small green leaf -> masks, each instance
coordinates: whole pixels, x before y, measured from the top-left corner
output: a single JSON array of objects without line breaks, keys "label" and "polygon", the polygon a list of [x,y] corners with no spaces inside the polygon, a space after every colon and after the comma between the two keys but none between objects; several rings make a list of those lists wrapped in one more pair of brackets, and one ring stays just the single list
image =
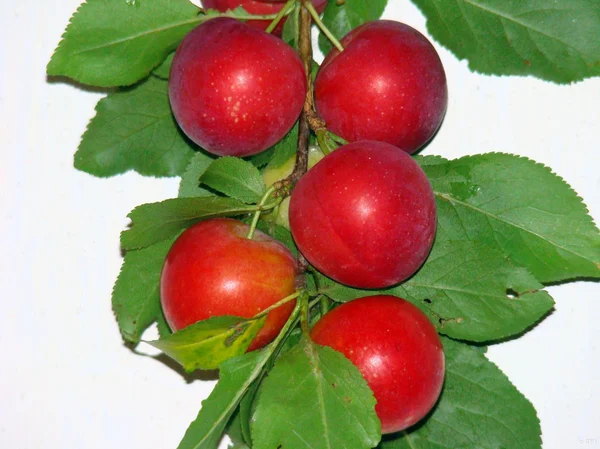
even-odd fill
[{"label": "small green leaf", "polygon": [[267,165],[273,156],[274,152],[274,147],[270,147],[269,149],[248,157],[246,159],[259,169]]},{"label": "small green leaf", "polygon": [[121,334],[125,340],[134,343],[138,343],[143,332],[156,320],[160,323],[164,320],[160,304],[159,287],[161,273],[165,258],[174,240],[171,239],[146,248],[133,251],[128,251],[125,255],[121,271],[113,289],[112,298],[112,305]]},{"label": "small green leaf", "polygon": [[134,87],[120,90],[99,101],[96,107],[96,116],[91,120],[75,155],[74,165],[78,169],[99,177],[111,176],[133,170],[145,176],[174,176],[182,174],[194,152],[194,146],[184,136],[174,119],[169,103],[167,82],[155,77],[151,77]]},{"label": "small green leaf", "polygon": [[227,449],[249,449],[242,434],[239,409],[233,415],[226,427],[225,431],[231,440],[231,444]]},{"label": "small green leaf", "polygon": [[264,194],[266,189],[260,173],[256,167],[251,163],[235,157],[222,157],[215,160],[204,172],[201,177],[200,181],[211,188],[233,198],[237,199],[246,203],[257,203]]},{"label": "small green leaf", "polygon": [[287,19],[284,24],[282,32],[282,39],[294,48],[298,48],[298,39],[300,4],[301,3],[297,3],[292,11],[287,17]]},{"label": "small green leaf", "polygon": [[220,368],[220,379],[208,398],[202,403],[202,407],[196,419],[191,423],[177,449],[216,449],[227,424],[243,396],[254,380],[259,376],[272,353],[268,348],[260,350],[254,351],[225,361]]},{"label": "small green leaf", "polygon": [[539,78],[560,83],[569,83],[600,74],[600,41],[589,36],[600,36],[600,5],[599,1],[577,0],[513,0],[505,1],[483,0],[413,0],[428,19],[427,27],[432,36],[449,49],[460,59],[467,59],[471,70],[487,74],[504,75],[532,75]]},{"label": "small green leaf", "polygon": [[170,72],[172,63],[176,52],[172,52],[174,53],[169,54],[162,64],[158,66],[155,70],[153,70],[152,74],[157,77],[164,80],[168,80],[170,76]]},{"label": "small green leaf", "polygon": [[[353,29],[361,25],[366,22],[376,20],[380,18],[387,4],[387,0],[347,0],[339,4],[335,1],[328,2],[322,18],[323,22],[338,40],[340,40]],[[320,32],[319,39],[319,47],[325,56],[332,48],[332,44],[324,34]]]},{"label": "small green leaf", "polygon": [[235,199],[212,196],[213,197],[182,198],[170,199],[156,203],[143,204],[135,208],[128,216],[132,222],[132,227],[121,234],[121,247],[126,250],[143,248],[170,238],[186,228],[201,220],[210,218],[240,215],[255,210],[254,206],[248,206]]},{"label": "small green leaf", "polygon": [[292,128],[274,147],[274,154],[267,167],[268,168],[276,168],[281,166],[287,162],[290,158],[296,154],[298,139],[298,122]]},{"label": "small green leaf", "polygon": [[355,366],[341,354],[327,347],[318,346],[304,336],[299,344],[277,359],[274,367],[261,385],[252,424],[253,449],[293,448],[324,448],[368,449],[376,446],[381,437],[380,424],[375,412],[375,399],[365,380]]},{"label": "small green leaf", "polygon": [[72,17],[60,43],[47,67],[47,75],[68,77],[85,84],[104,87],[124,86],[133,84],[144,78],[174,50],[181,39],[201,21],[203,17],[198,17],[199,9],[187,0],[159,0],[130,2],[123,0],[88,0],[83,3]]},{"label": "small green leaf", "polygon": [[263,220],[258,221],[257,228],[266,234],[274,238],[282,243],[291,251],[294,256],[297,256],[298,250],[293,239],[291,232],[287,229],[272,222],[267,222]]},{"label": "small green leaf", "polygon": [[541,432],[539,420],[531,403],[513,386],[509,380],[493,363],[488,360],[480,349],[443,338],[446,361],[446,377],[443,391],[440,399],[432,414],[423,423],[408,431],[396,435],[381,444],[381,449],[496,449],[500,448],[541,449]]},{"label": "small green leaf", "polygon": [[197,151],[192,157],[181,178],[179,188],[178,197],[182,198],[191,197],[199,197],[214,196],[214,193],[201,187],[200,179],[208,167],[215,161],[216,158],[202,151]]},{"label": "small green leaf", "polygon": [[508,154],[488,153],[449,161],[439,158],[417,158],[432,184],[437,200],[439,228],[447,234],[449,240],[465,240],[482,242],[509,256],[512,262],[526,268],[541,282],[549,283],[582,277],[600,278],[600,234],[582,201],[568,185],[548,168],[529,159]]},{"label": "small green leaf", "polygon": [[206,370],[218,369],[221,363],[235,356],[244,354],[253,339],[264,324],[264,318],[252,320],[237,317],[225,316],[220,316],[201,321],[185,328],[165,338],[148,343],[159,349],[178,362],[189,372],[199,369]]}]

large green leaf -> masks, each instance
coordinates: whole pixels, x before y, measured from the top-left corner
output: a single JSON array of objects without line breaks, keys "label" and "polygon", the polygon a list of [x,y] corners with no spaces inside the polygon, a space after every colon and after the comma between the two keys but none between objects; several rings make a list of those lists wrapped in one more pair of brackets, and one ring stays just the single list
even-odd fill
[{"label": "large green leaf", "polygon": [[[112,300],[112,306],[123,338],[129,342],[138,343],[144,330],[154,322],[158,320],[160,328],[164,320],[161,309],[159,292],[160,276],[165,258],[174,240],[171,239],[146,248],[127,252],[124,259],[121,271],[113,289]],[[167,332],[167,328],[162,331]]]},{"label": "large green leaf", "polygon": [[[338,2],[334,0],[330,0],[327,5],[322,18],[323,22],[338,40],[342,38],[353,29],[366,22],[376,20],[380,18],[387,4],[388,0],[346,0],[343,2]],[[319,47],[325,56],[332,48],[332,45],[328,38],[322,33],[319,34]]]},{"label": "large green leaf", "polygon": [[425,311],[441,333],[459,339],[482,342],[502,339],[519,334],[531,327],[553,308],[553,300],[536,280],[525,270],[510,263],[502,253],[487,245],[466,240],[450,241],[443,231],[439,231],[434,247],[426,263],[416,275],[399,286],[379,291],[353,289],[321,278],[320,291],[338,301],[346,301],[374,294],[391,294],[409,300]]},{"label": "large green leaf", "polygon": [[251,163],[235,157],[220,157],[210,164],[201,176],[200,181],[209,187],[231,197],[247,203],[258,203],[266,190],[265,185],[258,169]]},{"label": "large green leaf", "polygon": [[424,422],[407,432],[391,436],[381,445],[382,449],[495,449],[501,448],[520,449],[541,449],[541,444],[539,420],[531,403],[514,387],[506,376],[492,363],[488,360],[480,349],[472,347],[447,339],[443,339],[446,359],[446,376],[444,388],[440,400],[433,412]]},{"label": "large green leaf", "polygon": [[208,370],[217,369],[222,362],[236,356],[244,354],[252,341],[264,324],[264,318],[251,320],[229,316],[217,316],[191,325],[169,336],[148,343],[162,351],[178,362],[188,371],[199,369]]},{"label": "large green leaf", "polygon": [[374,447],[380,441],[380,424],[375,412],[375,399],[365,380],[355,366],[341,354],[327,347],[318,346],[305,336],[299,344],[279,358],[260,388],[252,424],[253,449],[298,448],[327,449],[365,449]]},{"label": "large green leaf", "polygon": [[581,199],[563,180],[551,172],[549,168],[525,158],[507,154],[489,153],[448,161],[435,156],[418,159],[431,182],[437,199],[439,228],[447,234],[449,240],[465,240],[481,242],[497,249],[516,264],[525,267],[541,282],[550,283],[581,277],[600,278],[600,234]]},{"label": "large green leaf", "polygon": [[78,169],[99,177],[110,176],[133,170],[147,176],[170,176],[181,175],[194,153],[194,146],[186,139],[176,123],[171,111],[168,95],[168,82],[155,77],[151,77],[134,87],[120,90],[99,101],[96,107],[96,115],[90,122],[75,156],[74,165]]},{"label": "large green leaf", "polygon": [[212,196],[208,197],[182,198],[170,199],[156,203],[143,204],[135,208],[128,216],[132,222],[132,227],[121,234],[121,247],[126,250],[143,248],[172,237],[184,229],[203,219],[218,217],[240,215],[255,210],[254,206],[247,205],[235,199]]},{"label": "large green leaf", "polygon": [[501,75],[532,75],[543,79],[561,83],[567,83],[600,74],[600,18],[600,3],[596,0],[443,0],[412,0],[428,18],[427,27],[432,36],[449,49],[460,59],[468,59],[470,69],[483,73]]},{"label": "large green leaf", "polygon": [[60,43],[47,67],[48,75],[66,76],[84,84],[106,87],[131,85],[145,77],[173,51],[181,39],[199,23],[198,8],[187,0],[153,0],[149,1],[103,0],[88,0],[83,3],[72,17]]}]

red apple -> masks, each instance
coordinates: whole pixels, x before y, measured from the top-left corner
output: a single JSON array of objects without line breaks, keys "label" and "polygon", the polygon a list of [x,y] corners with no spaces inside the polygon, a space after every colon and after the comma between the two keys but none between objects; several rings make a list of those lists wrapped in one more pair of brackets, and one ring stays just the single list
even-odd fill
[{"label": "red apple", "polygon": [[[249,226],[232,219],[220,218],[201,222],[185,230],[171,247],[162,270],[160,287],[162,308],[169,326],[175,331],[182,329],[198,321],[225,315],[250,318],[284,298],[294,293],[297,267],[294,257],[284,245],[257,230],[251,240],[246,238]],[[284,325],[294,308],[294,300],[275,309],[268,314],[264,325],[250,345],[249,350],[260,348],[273,340]]]},{"label": "red apple", "polygon": [[447,106],[447,86],[445,72],[437,52],[425,36],[409,26],[398,22],[382,20],[363,24],[352,31],[342,39],[343,53],[334,48],[327,56],[316,77],[314,93],[316,110],[326,122],[329,129],[349,141],[366,140],[376,140],[390,143],[411,154],[425,144],[434,134],[440,125]]},{"label": "red apple", "polygon": [[[202,0],[201,3],[205,9],[214,9],[221,12],[225,12],[228,10],[233,10],[241,6],[244,10],[253,15],[275,15],[279,13],[287,0]],[[272,20],[250,20],[245,22],[251,26],[263,30],[267,28]],[[313,0],[313,4],[318,13],[322,13],[326,6],[328,0]],[[284,24],[287,18],[284,17],[272,32],[273,35],[280,37],[282,34]]]},{"label": "red apple", "polygon": [[278,38],[231,18],[215,18],[200,25],[187,35],[179,46],[172,64],[169,83],[169,92],[172,109],[179,125],[188,137],[206,150],[217,155],[248,156],[265,150],[280,140],[291,129],[302,109],[306,93],[306,78],[301,60],[291,47]]},{"label": "red apple", "polygon": [[445,363],[442,344],[435,328],[424,313],[411,303],[393,296],[372,296],[358,299],[342,305],[327,313],[312,329],[311,337],[315,343],[328,346],[344,354],[359,370],[372,390],[377,401],[375,410],[381,422],[383,434],[400,431],[417,423],[433,408],[441,392],[444,377]]},{"label": "red apple", "polygon": [[290,227],[298,248],[310,263],[321,272],[341,283],[360,288],[383,288],[399,283],[413,274],[425,260],[433,243],[436,227],[436,209],[433,191],[424,172],[408,154],[389,144],[371,141],[362,141],[343,146],[326,156],[301,178],[292,193],[289,213]]}]

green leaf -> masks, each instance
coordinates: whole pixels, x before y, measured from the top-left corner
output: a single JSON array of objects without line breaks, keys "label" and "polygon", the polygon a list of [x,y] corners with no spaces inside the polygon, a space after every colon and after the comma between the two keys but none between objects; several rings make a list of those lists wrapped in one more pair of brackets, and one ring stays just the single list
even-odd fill
[{"label": "green leaf", "polygon": [[112,293],[112,306],[121,334],[125,340],[134,343],[138,343],[143,332],[155,321],[161,323],[164,319],[161,308],[159,292],[160,276],[165,258],[174,240],[174,238],[146,248],[134,251],[128,251],[125,255],[122,267]]},{"label": "green leaf", "polygon": [[174,50],[181,39],[199,23],[198,8],[187,0],[141,0],[133,2],[122,0],[86,0],[78,9],[71,19],[60,43],[47,67],[47,75],[68,77],[85,84],[106,87],[131,85],[144,78]]},{"label": "green leaf", "polygon": [[246,443],[242,434],[240,414],[238,409],[233,415],[226,427],[225,431],[231,440],[231,445],[229,445],[228,449],[249,449]]},{"label": "green leaf", "polygon": [[292,128],[274,147],[274,154],[267,167],[270,169],[279,167],[286,163],[290,158],[296,154],[298,139],[298,122]]},{"label": "green leaf", "polygon": [[153,70],[152,74],[157,77],[164,80],[168,80],[170,76],[170,72],[172,63],[176,52],[172,52],[174,53],[169,54],[162,64],[158,66],[155,70]]},{"label": "green leaf", "polygon": [[243,318],[228,316],[219,316],[198,322],[179,331],[165,338],[148,343],[159,349],[178,362],[189,372],[199,369],[206,370],[217,369],[222,362],[236,356],[244,354],[253,339],[264,324],[264,318],[249,320]]},{"label": "green leaf", "polygon": [[201,220],[210,218],[239,215],[255,210],[255,207],[246,205],[235,199],[212,196],[213,197],[182,198],[170,199],[156,203],[143,204],[135,208],[128,216],[132,222],[132,227],[121,234],[121,247],[126,250],[143,248],[170,238],[186,228]]},{"label": "green leaf", "polygon": [[270,349],[263,349],[245,354],[225,361],[220,368],[220,379],[216,386],[209,396],[203,403],[197,418],[191,423],[177,449],[216,449],[227,424],[247,389],[261,373],[264,366],[272,353]]},{"label": "green leaf", "polygon": [[514,263],[524,267],[543,283],[551,283],[581,277],[600,278],[600,234],[582,201],[570,186],[544,166],[525,158],[507,154],[489,153],[484,155],[468,156],[452,161],[428,157],[418,159],[432,184],[437,200],[439,229],[443,230],[450,240],[465,240],[482,242],[509,256]]},{"label": "green leaf", "polygon": [[[387,4],[387,0],[347,0],[339,5],[337,1],[329,1],[323,14],[322,21],[338,40],[340,40],[353,29],[361,25],[366,22],[376,20],[380,18]],[[325,56],[332,49],[332,45],[328,38],[321,32],[319,36],[319,47]]]},{"label": "green leaf", "polygon": [[346,301],[375,294],[390,294],[409,300],[422,309],[443,334],[462,340],[484,342],[502,339],[522,333],[543,318],[553,308],[553,299],[542,288],[541,284],[524,269],[511,264],[502,253],[486,245],[477,242],[448,240],[443,231],[439,231],[432,251],[426,263],[417,274],[399,286],[379,291],[353,289],[327,280],[320,279],[320,291],[337,301]]},{"label": "green leaf", "polygon": [[600,74],[600,40],[589,37],[600,35],[600,5],[599,1],[577,0],[509,0],[505,1],[483,0],[413,0],[428,19],[427,26],[431,35],[460,59],[467,59],[471,70],[487,74],[506,75],[532,75],[539,78],[560,83],[568,83]]},{"label": "green leaf", "polygon": [[531,403],[513,386],[509,380],[479,349],[443,338],[446,361],[446,379],[441,397],[432,415],[420,425],[381,444],[382,449],[463,449],[467,448],[488,449],[508,448],[533,449],[541,449],[541,431],[538,417]]},{"label": "green leaf", "polygon": [[[160,338],[166,338],[173,333],[168,324],[164,315],[162,308],[161,308],[160,312],[157,316],[156,322],[157,324],[157,328]],[[159,274],[159,283],[160,281],[160,272]],[[141,249],[137,251],[142,251]],[[166,258],[166,253],[165,256]]]},{"label": "green leaf", "polygon": [[375,412],[375,399],[366,382],[355,366],[341,354],[327,347],[318,346],[305,337],[298,345],[277,359],[275,365],[260,387],[252,425],[253,449],[293,448],[308,448],[365,449],[374,447],[380,440],[380,424]]},{"label": "green leaf", "polygon": [[291,251],[294,256],[297,256],[298,250],[293,239],[291,232],[287,229],[272,222],[267,222],[263,220],[259,220],[257,227],[259,230],[281,242]]},{"label": "green leaf", "polygon": [[134,87],[120,90],[107,96],[97,104],[95,117],[91,120],[75,155],[74,165],[78,169],[96,176],[103,177],[115,175],[132,169],[145,176],[174,176],[182,174],[194,152],[194,146],[186,139],[176,123],[171,111],[168,95],[168,83],[155,77],[151,77]]},{"label": "green leaf", "polygon": [[269,149],[248,157],[246,159],[259,169],[267,165],[273,156],[274,152],[274,147],[270,147]]},{"label": "green leaf", "polygon": [[237,199],[246,203],[257,203],[264,194],[266,189],[260,173],[256,167],[251,163],[235,157],[222,157],[215,160],[204,172],[201,177],[200,181],[211,188],[233,198]]},{"label": "green leaf", "polygon": [[292,11],[287,17],[287,19],[284,24],[282,32],[282,39],[286,42],[291,46],[296,49],[298,48],[299,24],[300,3],[297,3]]},{"label": "green leaf", "polygon": [[216,158],[202,151],[197,151],[192,157],[182,176],[179,187],[178,197],[182,198],[191,197],[199,197],[214,196],[214,193],[200,186],[200,179],[208,167],[215,161]]}]

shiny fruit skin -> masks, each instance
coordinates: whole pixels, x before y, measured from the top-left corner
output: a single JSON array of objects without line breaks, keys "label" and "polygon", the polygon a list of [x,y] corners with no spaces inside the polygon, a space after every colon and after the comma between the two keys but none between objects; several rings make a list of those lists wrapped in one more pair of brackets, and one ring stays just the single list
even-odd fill
[{"label": "shiny fruit skin", "polygon": [[436,209],[433,191],[424,172],[408,154],[386,143],[370,141],[361,141],[343,146],[328,155],[303,176],[292,192],[289,215],[292,234],[299,249],[309,262],[322,273],[341,283],[360,288],[385,288],[403,281],[414,273],[424,262],[432,246],[436,228]]},{"label": "shiny fruit skin", "polygon": [[[215,316],[229,315],[250,318],[294,292],[297,267],[294,257],[282,244],[257,230],[252,240],[246,238],[249,226],[236,220],[224,218],[219,218],[200,222],[184,231],[175,242],[167,255],[161,276],[160,290],[162,307],[167,321],[172,330],[177,331],[199,321]],[[275,309],[268,314],[264,325],[250,345],[249,350],[260,348],[273,340],[284,325],[293,310],[294,300]]]},{"label": "shiny fruit skin", "polygon": [[444,378],[445,362],[442,344],[435,328],[424,313],[411,303],[393,296],[373,296],[358,299],[344,304],[327,313],[311,330],[311,337],[315,343],[328,346],[344,354],[359,370],[371,388],[377,401],[376,412],[381,422],[383,434],[400,431],[417,423],[433,408],[440,394]]},{"label": "shiny fruit skin", "polygon": [[[283,8],[286,0],[269,1],[251,0],[200,0],[204,9],[213,9],[221,12],[225,12],[229,10],[233,10],[241,6],[250,14],[255,15],[277,15]],[[271,20],[251,20],[244,22],[250,26],[259,29],[264,30],[270,25]],[[318,13],[323,13],[328,0],[313,0],[313,4]],[[281,37],[284,25],[287,18],[285,16],[278,24],[272,32],[273,35]]]},{"label": "shiny fruit skin", "polygon": [[316,110],[326,122],[329,129],[350,142],[361,140],[376,140],[390,143],[409,153],[415,152],[431,139],[442,122],[447,106],[447,83],[443,66],[435,49],[425,36],[407,25],[398,22],[382,20],[364,24],[352,31],[341,40],[345,51],[332,50],[324,61],[316,77],[314,93]]},{"label": "shiny fruit skin", "polygon": [[206,150],[216,155],[247,156],[261,152],[279,141],[291,128],[301,112],[306,92],[306,80],[301,60],[292,48],[279,39],[231,18],[214,18],[198,26],[186,36],[178,48],[172,64],[169,83],[169,93],[172,109],[179,125],[189,138]]}]

